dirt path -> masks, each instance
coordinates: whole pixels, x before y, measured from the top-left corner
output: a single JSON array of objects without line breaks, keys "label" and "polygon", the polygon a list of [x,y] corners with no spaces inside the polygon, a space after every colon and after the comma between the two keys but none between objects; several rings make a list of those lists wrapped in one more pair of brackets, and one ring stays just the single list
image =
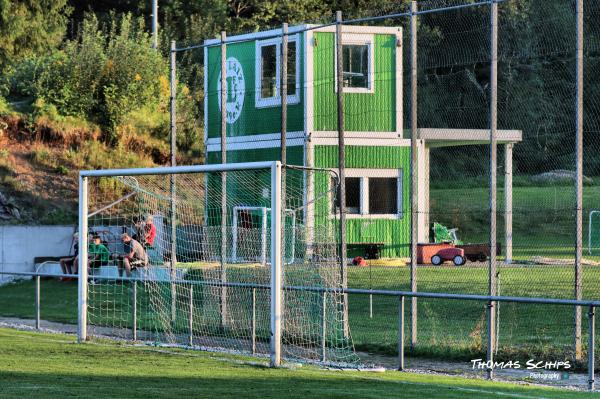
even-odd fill
[{"label": "dirt path", "polygon": [[[495,380],[523,384],[558,387],[569,389],[583,390],[587,389],[587,375],[573,372],[563,373],[559,372],[534,370],[534,377],[531,370],[525,370],[523,365],[521,369],[511,369],[495,370]],[[415,373],[428,374],[436,374],[469,378],[486,378],[486,371],[473,369],[471,362],[462,362],[446,361],[435,359],[411,358],[407,357],[405,361],[406,371]],[[388,370],[397,370],[397,358],[362,352],[357,352],[363,363]],[[0,317],[0,327],[31,331],[35,331],[35,320],[27,319]],[[77,326],[75,325],[41,320],[40,327],[41,332],[77,334]],[[113,329],[95,327],[95,333],[109,337],[119,336],[123,339],[130,334],[129,330],[117,331]]]}]

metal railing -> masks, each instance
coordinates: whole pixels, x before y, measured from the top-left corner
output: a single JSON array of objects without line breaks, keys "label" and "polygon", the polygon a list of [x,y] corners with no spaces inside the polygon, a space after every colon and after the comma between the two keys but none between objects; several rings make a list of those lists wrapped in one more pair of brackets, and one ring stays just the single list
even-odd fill
[{"label": "metal railing", "polygon": [[[324,319],[326,313],[325,302],[327,293],[363,295],[372,295],[398,298],[398,350],[397,369],[401,371],[405,370],[404,333],[405,297],[454,300],[466,300],[490,303],[500,302],[530,304],[537,304],[588,307],[589,328],[588,339],[588,390],[593,391],[595,387],[595,309],[600,306],[600,300],[586,300],[500,296],[405,291],[399,290],[357,289],[352,288],[342,289],[302,286],[283,286],[282,291],[295,291],[316,292],[322,294],[323,306],[320,318]],[[174,284],[183,283],[191,286],[192,291],[194,286],[226,287],[252,289],[251,348],[252,354],[256,354],[257,335],[256,330],[256,290],[270,290],[272,285],[266,284],[238,283],[234,282],[223,282],[219,280],[206,280],[202,281],[190,280],[147,279],[136,277],[114,277],[92,276],[95,280],[126,281],[132,282],[132,340],[137,340],[137,282],[170,282]],[[79,275],[30,272],[1,272],[0,275],[19,276],[29,276],[35,278],[35,328],[40,329],[40,300],[41,294],[40,281],[41,277],[58,277],[79,278]],[[326,324],[322,319],[321,340],[321,361],[326,362]],[[193,317],[194,307],[190,299],[189,320],[189,346],[192,346],[193,332]],[[493,379],[493,366],[488,368],[488,378]],[[488,344],[487,351],[494,350]]]}]

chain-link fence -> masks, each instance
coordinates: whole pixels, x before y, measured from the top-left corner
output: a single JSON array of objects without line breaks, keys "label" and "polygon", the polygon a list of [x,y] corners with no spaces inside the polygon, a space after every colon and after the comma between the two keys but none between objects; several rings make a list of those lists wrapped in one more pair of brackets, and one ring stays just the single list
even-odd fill
[{"label": "chain-link fence", "polygon": [[[595,300],[600,286],[600,161],[600,140],[595,139],[600,129],[600,1],[513,0],[500,1],[436,0],[391,5],[347,20],[324,19],[316,25],[308,24],[240,34],[228,33],[202,43],[179,45],[172,52],[172,68],[180,80],[173,80],[173,136],[178,137],[200,130],[206,164],[277,160],[300,167],[337,169],[343,180],[334,205],[342,212],[341,255],[354,263],[341,268],[341,286],[351,288]],[[570,307],[502,303],[493,310],[496,334],[489,338],[487,308],[480,302],[416,298],[408,303],[407,342],[413,354],[469,359],[484,352],[489,339],[500,357],[546,355],[555,358],[582,359],[588,324]],[[351,338],[357,350],[387,354],[397,351],[397,299],[352,295],[345,301]],[[302,180],[304,194],[287,202],[301,202],[310,209],[315,199],[307,195],[317,183],[309,178]],[[191,95],[199,106],[195,109],[178,109],[176,100]],[[318,182],[332,197],[336,193],[327,182]],[[198,122],[192,127],[186,122],[191,112]]]},{"label": "chain-link fence", "polygon": [[[203,112],[206,162],[280,159],[287,164],[338,169],[343,178],[340,203],[345,219],[346,258],[380,258],[354,261],[347,271],[348,288],[411,290],[448,293],[595,299],[600,235],[600,217],[594,218],[597,177],[594,134],[598,128],[597,56],[599,2],[586,0],[582,11],[579,2],[513,1],[455,1],[414,2],[380,8],[367,15],[350,15],[355,19],[321,21],[319,25],[289,26],[287,36],[281,28],[211,40],[194,48],[182,47],[176,53],[202,52],[204,91]],[[581,317],[566,308],[550,312],[540,305],[501,305],[495,323],[500,354],[551,352],[555,355],[581,359]],[[411,300],[408,342],[415,353],[444,354],[439,345],[464,358],[481,349],[486,339],[485,308],[479,303],[427,300]],[[397,303],[387,298],[349,297],[350,329],[357,349],[395,352],[396,341],[386,318]],[[577,162],[577,137],[583,137],[583,161]],[[221,100],[221,74],[226,73],[227,99]],[[578,14],[581,10],[583,23],[578,47]],[[577,61],[578,49],[584,53],[579,65]],[[584,86],[579,91],[577,83],[582,77]]]}]

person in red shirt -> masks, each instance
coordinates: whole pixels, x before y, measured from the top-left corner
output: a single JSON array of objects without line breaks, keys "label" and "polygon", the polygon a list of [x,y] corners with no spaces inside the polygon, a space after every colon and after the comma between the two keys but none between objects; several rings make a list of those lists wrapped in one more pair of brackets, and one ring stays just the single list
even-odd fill
[{"label": "person in red shirt", "polygon": [[157,230],[156,227],[153,222],[153,218],[150,214],[149,216],[147,216],[143,230],[144,234],[144,239],[143,241],[146,246],[152,247],[154,246],[154,242],[157,234]]}]

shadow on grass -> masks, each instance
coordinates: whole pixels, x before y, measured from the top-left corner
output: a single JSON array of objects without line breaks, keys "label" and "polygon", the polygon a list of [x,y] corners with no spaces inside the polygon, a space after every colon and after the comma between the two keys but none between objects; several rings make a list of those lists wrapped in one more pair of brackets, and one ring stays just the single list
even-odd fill
[{"label": "shadow on grass", "polygon": [[[328,378],[318,377],[322,372],[287,371],[269,370],[246,366],[233,369],[226,367],[221,372],[218,368],[198,370],[197,376],[186,377],[153,375],[145,376],[127,376],[128,370],[115,371],[115,375],[105,376],[94,375],[93,366],[87,373],[77,369],[72,373],[54,373],[10,372],[0,373],[3,382],[2,397],[9,398],[15,397],[44,398],[64,397],[165,398],[205,397],[209,398],[313,398],[381,398],[385,397],[420,398],[490,398],[512,396],[533,398],[537,394],[547,398],[580,398],[588,396],[580,393],[498,384],[490,384],[482,381],[430,376],[421,376],[407,380],[380,378],[374,375],[349,376],[343,372],[330,372]],[[143,370],[145,366],[142,361],[138,366]],[[407,374],[396,374],[396,376],[412,376]]]}]

